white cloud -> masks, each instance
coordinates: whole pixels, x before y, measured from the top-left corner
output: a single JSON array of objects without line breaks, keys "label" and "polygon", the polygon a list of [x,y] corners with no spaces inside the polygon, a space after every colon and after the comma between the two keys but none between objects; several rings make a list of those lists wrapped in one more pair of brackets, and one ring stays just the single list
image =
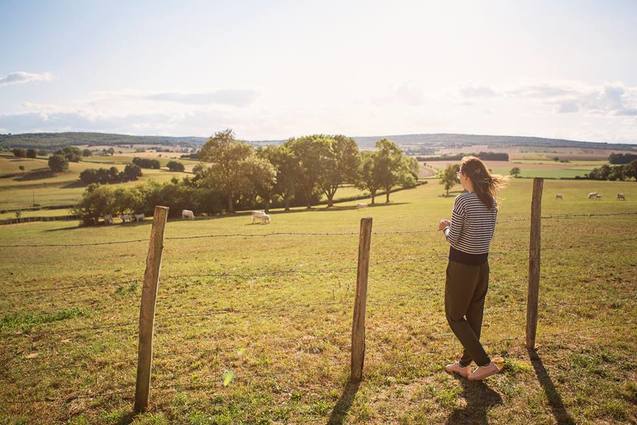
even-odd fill
[{"label": "white cloud", "polygon": [[460,89],[460,96],[467,98],[485,98],[498,96],[497,95],[496,91],[492,88],[488,86],[467,86]]},{"label": "white cloud", "polygon": [[0,76],[0,87],[9,85],[26,83],[34,81],[49,81],[52,79],[52,75],[49,73],[30,73],[21,71],[17,71],[8,74],[4,76]]},{"label": "white cloud", "polygon": [[225,89],[221,90],[196,92],[181,92],[177,91],[169,92],[147,92],[134,90],[108,91],[94,92],[97,101],[115,100],[141,100],[153,102],[167,102],[188,105],[220,105],[238,107],[245,107],[251,105],[258,98],[258,93],[256,90],[244,89]]}]

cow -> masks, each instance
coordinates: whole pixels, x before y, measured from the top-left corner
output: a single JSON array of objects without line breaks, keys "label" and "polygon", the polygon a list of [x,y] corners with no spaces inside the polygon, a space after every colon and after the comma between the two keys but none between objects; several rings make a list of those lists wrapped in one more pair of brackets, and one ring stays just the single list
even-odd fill
[{"label": "cow", "polygon": [[617,200],[623,200],[625,201],[626,199],[624,193],[617,193]]},{"label": "cow", "polygon": [[254,224],[256,220],[257,221],[261,221],[261,218],[266,214],[264,210],[253,210],[251,213],[251,219],[252,219],[251,223]]},{"label": "cow", "polygon": [[188,218],[189,219],[195,219],[193,211],[184,209],[182,211],[182,218],[184,219]]},{"label": "cow", "polygon": [[133,220],[133,216],[129,214],[121,214],[120,217],[121,221],[122,219],[122,224],[124,224],[128,222],[132,222]]},{"label": "cow", "polygon": [[134,217],[135,221],[138,222],[143,222],[145,217],[143,213],[139,214],[135,214]]},{"label": "cow", "polygon": [[107,214],[105,215],[104,216],[104,223],[107,224],[113,224],[113,218],[111,214]]},{"label": "cow", "polygon": [[558,192],[555,196],[556,199],[560,199],[563,200],[563,194],[559,193]]},{"label": "cow", "polygon": [[601,197],[601,195],[597,192],[590,192],[588,195],[588,199],[600,199]]},{"label": "cow", "polygon": [[264,213],[263,215],[259,216],[259,221],[260,219],[261,224],[270,224],[271,220],[271,219],[270,215]]},{"label": "cow", "polygon": [[356,206],[356,208],[364,208],[368,207],[368,204],[364,203],[358,203]]}]

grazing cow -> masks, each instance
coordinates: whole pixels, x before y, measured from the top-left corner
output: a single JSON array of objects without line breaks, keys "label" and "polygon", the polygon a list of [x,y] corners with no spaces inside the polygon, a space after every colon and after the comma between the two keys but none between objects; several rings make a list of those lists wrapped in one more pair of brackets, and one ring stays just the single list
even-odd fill
[{"label": "grazing cow", "polygon": [[143,213],[139,214],[135,214],[134,217],[136,222],[143,222],[145,217]]},{"label": "grazing cow", "polygon": [[271,220],[270,215],[264,213],[264,214],[258,217],[259,220],[261,224],[270,224]]},{"label": "grazing cow", "polygon": [[364,203],[358,203],[356,206],[356,208],[364,208],[368,207],[368,204]]},{"label": "grazing cow", "polygon": [[253,210],[251,213],[251,219],[252,219],[251,223],[253,224],[257,221],[261,221],[261,218],[266,214],[264,210]]},{"label": "grazing cow", "polygon": [[188,218],[189,219],[195,219],[193,211],[184,209],[183,211],[182,209],[182,218],[184,219]]},{"label": "grazing cow", "polygon": [[107,224],[113,224],[113,218],[111,214],[107,214],[105,215],[104,216],[104,223]]},{"label": "grazing cow", "polygon": [[121,218],[123,224],[128,222],[132,222],[133,220],[133,216],[129,214],[121,214],[120,216],[120,220]]},{"label": "grazing cow", "polygon": [[601,195],[598,194],[598,192],[590,192],[588,195],[588,199],[597,199],[601,198]]},{"label": "grazing cow", "polygon": [[560,199],[563,200],[563,194],[559,193],[557,193],[555,197],[556,199]]},{"label": "grazing cow", "polygon": [[617,200],[626,200],[624,193],[617,193]]}]

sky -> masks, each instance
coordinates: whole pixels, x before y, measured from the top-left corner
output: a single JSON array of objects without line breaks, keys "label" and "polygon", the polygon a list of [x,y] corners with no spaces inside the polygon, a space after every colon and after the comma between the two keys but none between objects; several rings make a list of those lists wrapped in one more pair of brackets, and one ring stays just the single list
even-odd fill
[{"label": "sky", "polygon": [[205,136],[230,127],[240,139],[252,140],[281,139],[315,133],[361,136],[418,133],[462,133],[551,137],[581,140],[637,143],[637,0],[402,1],[105,1],[0,1],[0,134],[45,131],[97,131],[144,135]]}]

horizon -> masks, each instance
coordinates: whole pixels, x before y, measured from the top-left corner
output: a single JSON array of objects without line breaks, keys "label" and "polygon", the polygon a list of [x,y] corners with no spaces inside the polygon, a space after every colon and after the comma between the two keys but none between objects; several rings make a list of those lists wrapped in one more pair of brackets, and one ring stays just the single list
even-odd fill
[{"label": "horizon", "polygon": [[284,140],[292,136],[316,133],[343,134],[370,137],[416,134],[455,134],[530,137],[612,143],[637,144],[637,57],[633,53],[637,32],[637,3],[622,0],[609,3],[598,1],[488,3],[458,1],[448,4],[405,2],[388,9],[380,3],[350,3],[293,4],[284,2],[231,4],[192,2],[187,10],[175,3],[144,1],[132,4],[5,2],[0,9],[7,22],[0,30],[0,38],[14,41],[0,46],[3,62],[0,67],[0,133],[95,132],[145,136],[206,137],[223,128],[233,128],[238,138],[246,140]]}]

